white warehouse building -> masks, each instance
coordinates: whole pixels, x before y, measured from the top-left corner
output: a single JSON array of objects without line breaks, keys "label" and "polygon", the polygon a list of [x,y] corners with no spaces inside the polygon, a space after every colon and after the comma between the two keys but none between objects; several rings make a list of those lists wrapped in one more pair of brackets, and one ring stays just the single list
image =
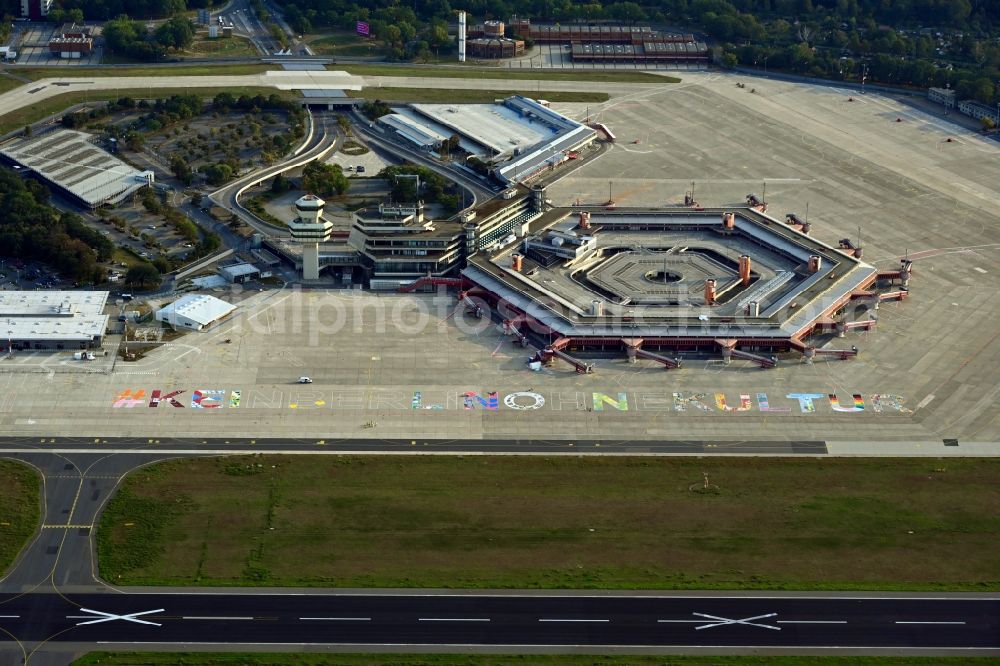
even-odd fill
[{"label": "white warehouse building", "polygon": [[236,306],[209,295],[199,294],[188,294],[165,306],[155,313],[155,320],[169,324],[179,329],[202,330],[224,319],[236,310]]}]

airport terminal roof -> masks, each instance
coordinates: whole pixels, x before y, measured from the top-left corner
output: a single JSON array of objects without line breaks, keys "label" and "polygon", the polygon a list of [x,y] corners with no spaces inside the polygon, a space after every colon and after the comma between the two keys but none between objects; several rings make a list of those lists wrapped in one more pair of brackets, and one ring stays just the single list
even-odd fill
[{"label": "airport terminal roof", "polygon": [[116,203],[152,180],[152,172],[141,172],[91,143],[92,135],[68,129],[59,129],[36,136],[25,138],[3,147],[0,153],[20,165],[33,171],[51,183],[78,198],[88,206],[95,207],[105,203]]},{"label": "airport terminal roof", "polygon": [[379,118],[379,122],[390,127],[418,146],[436,146],[448,140],[450,135],[444,134],[425,124],[417,122],[412,118],[396,113],[390,113]]},{"label": "airport terminal roof", "polygon": [[500,104],[411,104],[412,108],[441,124],[457,132],[498,153],[510,153],[516,148],[524,149],[542,141],[552,134],[551,129],[542,124],[536,124],[519,116],[516,111]]},{"label": "airport terminal roof", "polygon": [[172,314],[184,317],[201,325],[206,326],[236,310],[236,306],[209,295],[203,294],[188,294],[165,306],[157,312],[157,318]]},{"label": "airport terminal roof", "polygon": [[108,316],[103,313],[109,295],[108,291],[0,291],[0,335],[13,340],[56,340],[89,341],[102,337],[107,326]]}]

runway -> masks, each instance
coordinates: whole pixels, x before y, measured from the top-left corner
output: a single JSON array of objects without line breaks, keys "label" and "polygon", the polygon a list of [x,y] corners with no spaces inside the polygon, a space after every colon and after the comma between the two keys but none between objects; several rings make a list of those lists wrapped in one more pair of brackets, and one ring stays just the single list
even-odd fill
[{"label": "runway", "polygon": [[869,650],[971,652],[1000,650],[1000,598],[882,598],[830,596],[795,597],[599,596],[438,594],[406,595],[301,594],[179,591],[175,593],[127,594],[26,594],[0,601],[0,627],[22,642],[81,642],[107,649],[134,649],[143,645],[229,645],[490,646],[695,647],[701,648]]}]

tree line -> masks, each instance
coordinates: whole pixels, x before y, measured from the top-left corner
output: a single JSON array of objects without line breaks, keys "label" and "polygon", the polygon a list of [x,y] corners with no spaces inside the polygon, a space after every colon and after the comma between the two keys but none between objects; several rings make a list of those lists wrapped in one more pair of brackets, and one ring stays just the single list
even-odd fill
[{"label": "tree line", "polygon": [[[867,81],[908,86],[950,86],[963,95],[989,104],[1000,100],[1000,0],[662,0],[603,2],[590,0],[466,0],[460,5],[475,20],[528,16],[535,22],[624,22],[700,30],[719,45],[722,64],[777,68],[812,76],[856,81],[867,75]],[[391,59],[426,58],[432,50],[442,55],[455,46],[449,32],[455,8],[449,0],[414,0],[406,3],[351,0],[278,0],[291,27],[301,33],[333,28],[353,31],[356,21],[368,22],[373,36],[387,45]],[[179,12],[207,4],[208,0],[62,0],[59,10],[69,16],[108,20],[104,35],[112,51],[142,60],[155,60],[190,44],[194,26]],[[151,33],[130,17],[174,17]],[[1,0],[17,15],[16,0]]]},{"label": "tree line", "polygon": [[[591,0],[466,0],[459,6],[477,20],[506,19],[512,15],[529,17],[536,22],[604,22],[639,23],[701,31],[720,46],[722,63],[782,69],[818,77],[857,81],[867,73],[867,81],[920,87],[949,86],[958,90],[960,95],[987,103],[1000,102],[1000,0],[715,0],[661,0],[602,3]],[[356,21],[368,21],[373,35],[389,47],[391,58],[414,58],[428,48],[446,50],[454,43],[448,36],[447,25],[454,20],[450,0],[416,0],[412,3],[363,3],[352,0],[280,0],[293,27],[304,32],[321,26],[353,30]]]},{"label": "tree line", "polygon": [[12,170],[4,167],[0,171],[0,209],[4,210],[4,215],[0,217],[0,256],[41,261],[51,266],[63,275],[83,284],[105,282],[107,272],[98,262],[110,260],[114,251],[113,243],[96,231],[85,225],[79,215],[59,211],[48,204],[49,192],[45,186],[33,180],[24,179]]}]

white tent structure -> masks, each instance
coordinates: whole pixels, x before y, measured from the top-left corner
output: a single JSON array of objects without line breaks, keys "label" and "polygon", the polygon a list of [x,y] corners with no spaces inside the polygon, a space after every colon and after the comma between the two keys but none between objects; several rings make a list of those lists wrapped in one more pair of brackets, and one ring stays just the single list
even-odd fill
[{"label": "white tent structure", "polygon": [[223,319],[236,310],[236,306],[209,295],[199,294],[188,294],[158,310],[154,316],[157,321],[166,322],[177,328],[185,328],[193,330],[202,330]]}]

